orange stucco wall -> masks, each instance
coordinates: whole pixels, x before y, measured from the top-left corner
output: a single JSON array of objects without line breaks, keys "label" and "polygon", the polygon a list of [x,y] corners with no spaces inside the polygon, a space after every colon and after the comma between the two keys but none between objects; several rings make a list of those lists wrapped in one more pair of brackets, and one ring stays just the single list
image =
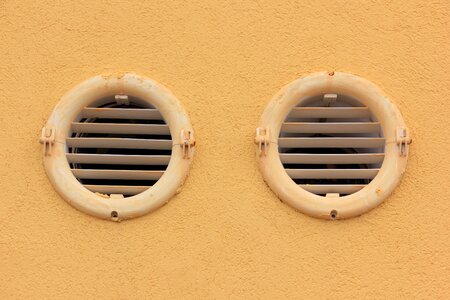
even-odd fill
[{"label": "orange stucco wall", "polygon": [[[126,0],[104,1],[28,1],[1,0],[0,8],[0,298],[5,299],[110,299],[157,298],[161,299],[260,298],[379,298],[417,298],[442,299],[450,297],[450,224],[449,145],[448,141],[450,80],[450,1],[368,1],[141,1]],[[264,183],[255,159],[253,137],[261,113],[272,96],[284,85],[301,75],[321,70],[338,70],[362,76],[377,84],[400,109],[413,136],[408,168],[401,185],[381,206],[358,218],[333,222],[310,218],[281,203]],[[198,143],[195,160],[182,192],[161,209],[144,217],[120,223],[98,220],[75,210],[59,197],[47,179],[42,163],[42,149],[38,141],[40,130],[61,96],[76,84],[93,75],[129,71],[150,77],[167,86],[180,100],[190,115]]]}]

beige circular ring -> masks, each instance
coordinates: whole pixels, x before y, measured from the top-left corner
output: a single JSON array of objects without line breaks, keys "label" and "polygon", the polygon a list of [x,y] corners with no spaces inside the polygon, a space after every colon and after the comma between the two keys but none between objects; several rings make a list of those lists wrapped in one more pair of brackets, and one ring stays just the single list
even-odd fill
[{"label": "beige circular ring", "polygon": [[[260,154],[260,145],[257,146],[257,158],[265,181],[281,200],[298,210],[313,217],[328,219],[338,219],[355,217],[374,208],[390,195],[398,184],[405,170],[407,161],[407,155],[400,147],[409,147],[399,143],[398,132],[407,132],[402,116],[399,111],[391,101],[373,84],[367,80],[351,74],[339,72],[319,72],[297,79],[280,90],[273,98],[264,111],[259,124],[259,129],[266,129],[269,134],[269,142],[264,152]],[[370,109],[381,125],[385,140],[385,157],[377,176],[365,187],[356,193],[341,197],[322,197],[309,192],[298,186],[288,175],[281,162],[277,144],[280,131],[283,122],[294,106],[301,105],[303,101],[309,97],[327,93],[348,95],[355,98]]]},{"label": "beige circular ring", "polygon": [[[118,221],[141,216],[158,208],[164,204],[179,191],[188,173],[193,155],[193,149],[188,157],[183,156],[181,130],[193,132],[188,116],[175,96],[167,89],[153,80],[136,75],[127,73],[128,74],[105,76],[97,76],[83,82],[64,95],[53,111],[45,127],[55,129],[54,142],[50,153],[44,156],[44,165],[49,178],[57,191],[69,204],[83,212],[96,217]],[[86,189],[73,175],[66,157],[67,150],[66,139],[70,131],[71,122],[78,116],[83,108],[96,100],[116,94],[125,94],[139,98],[149,103],[158,109],[169,126],[173,143],[172,152],[169,164],[162,177],[148,190],[134,196],[120,199],[114,198],[106,199]]]}]

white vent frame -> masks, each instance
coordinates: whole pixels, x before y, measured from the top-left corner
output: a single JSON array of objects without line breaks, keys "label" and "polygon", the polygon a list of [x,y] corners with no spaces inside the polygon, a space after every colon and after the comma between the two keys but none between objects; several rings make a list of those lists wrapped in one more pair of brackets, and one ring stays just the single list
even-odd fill
[{"label": "white vent frame", "polygon": [[[409,144],[411,139],[399,110],[383,93],[377,86],[365,79],[348,73],[338,72],[318,72],[295,80],[280,90],[273,98],[264,111],[257,129],[255,141],[258,162],[265,181],[269,186],[282,201],[302,212],[313,217],[325,219],[343,219],[358,216],[376,207],[388,197],[399,183],[406,168]],[[289,177],[281,162],[278,147],[278,139],[282,125],[286,117],[293,108],[309,97],[321,94],[341,94],[356,98],[374,114],[381,125],[385,140],[385,157],[377,176],[364,188],[350,195],[339,197],[324,197],[311,193],[300,187]]]},{"label": "white vent frame", "polygon": [[[179,192],[188,174],[194,153],[195,141],[193,137],[193,130],[187,114],[176,97],[167,89],[160,84],[150,79],[131,73],[126,73],[118,75],[97,76],[83,82],[75,87],[60,99],[42,131],[41,141],[44,145],[44,164],[47,175],[58,193],[71,205],[79,210],[95,217],[117,221],[141,216],[155,210],[169,201],[173,196]],[[139,98],[156,107],[163,117],[169,127],[173,145],[171,157],[168,166],[161,177],[152,187],[134,196],[123,198],[105,198],[86,189],[73,175],[66,157],[66,139],[70,131],[71,123],[84,108],[96,100],[107,96],[124,94]]]}]

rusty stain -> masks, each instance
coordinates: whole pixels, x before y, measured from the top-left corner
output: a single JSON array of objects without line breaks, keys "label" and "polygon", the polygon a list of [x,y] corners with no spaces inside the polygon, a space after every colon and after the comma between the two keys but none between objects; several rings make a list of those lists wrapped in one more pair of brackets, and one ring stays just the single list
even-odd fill
[{"label": "rusty stain", "polygon": [[377,188],[376,191],[377,196],[380,196],[382,192],[381,188]]}]

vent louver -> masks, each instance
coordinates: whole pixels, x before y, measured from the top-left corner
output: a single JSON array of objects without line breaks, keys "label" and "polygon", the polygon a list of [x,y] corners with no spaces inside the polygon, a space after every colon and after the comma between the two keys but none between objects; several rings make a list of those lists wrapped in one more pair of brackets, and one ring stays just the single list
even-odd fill
[{"label": "vent louver", "polygon": [[384,139],[380,125],[374,118],[369,109],[353,98],[343,95],[327,94],[314,97],[302,102],[302,106],[296,107],[291,111],[282,125],[278,142],[281,161],[289,176],[302,188],[312,193],[323,196],[327,194],[338,194],[342,196],[354,193],[366,186],[377,174],[384,159]]},{"label": "vent louver", "polygon": [[[104,194],[121,194],[125,197],[136,195],[148,189],[162,176],[170,161],[172,148],[172,141],[169,128],[158,110],[146,102],[136,98],[120,95],[120,97],[111,97],[100,100],[101,105],[83,108],[79,117],[76,121],[72,122],[70,136],[66,139],[67,151],[66,156],[73,174],[85,188],[93,192]],[[128,101],[123,101],[124,97]]]}]

